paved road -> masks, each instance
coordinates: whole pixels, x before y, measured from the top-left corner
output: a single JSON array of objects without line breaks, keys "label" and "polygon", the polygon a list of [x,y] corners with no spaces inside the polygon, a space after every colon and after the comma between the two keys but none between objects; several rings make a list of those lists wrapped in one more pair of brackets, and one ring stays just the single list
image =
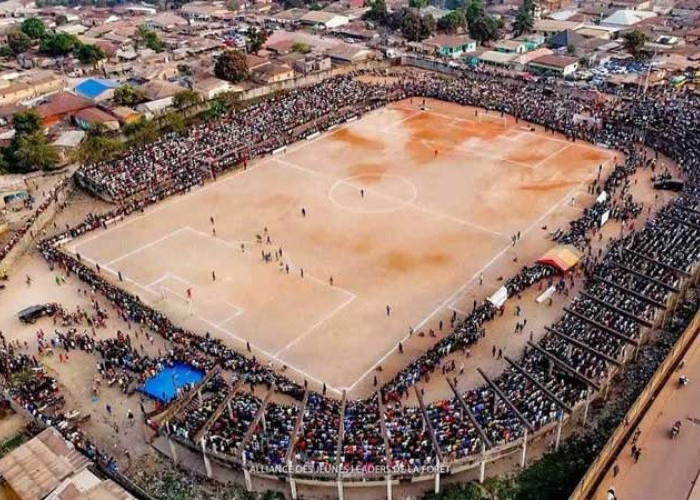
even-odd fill
[{"label": "paved road", "polygon": [[[700,470],[700,339],[697,339],[686,354],[684,367],[673,375],[660,393],[640,424],[641,433],[637,445],[643,450],[639,462],[635,464],[631,456],[632,442],[628,442],[615,463],[619,468],[617,476],[611,471],[603,480],[595,497],[596,500],[605,500],[607,489],[614,485],[618,500],[700,500],[700,485],[692,491]],[[670,430],[677,419],[683,421],[679,437],[675,440],[670,439]],[[681,374],[690,378],[690,384],[682,389],[678,388],[678,378]]]}]

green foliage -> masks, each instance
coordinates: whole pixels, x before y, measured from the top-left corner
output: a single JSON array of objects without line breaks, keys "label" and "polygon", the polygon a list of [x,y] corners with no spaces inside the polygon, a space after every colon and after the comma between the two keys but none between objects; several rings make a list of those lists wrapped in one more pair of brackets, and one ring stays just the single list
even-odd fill
[{"label": "green foliage", "polygon": [[558,500],[568,498],[578,482],[594,459],[598,451],[589,438],[573,437],[562,442],[557,451],[546,454],[531,466],[520,473],[516,481],[515,500]]},{"label": "green foliage", "polygon": [[382,23],[386,17],[388,12],[385,0],[373,0],[370,4],[370,9],[365,13],[364,18],[370,20]]},{"label": "green foliage", "polygon": [[303,42],[296,42],[292,45],[291,49],[294,53],[295,52],[302,54],[307,54],[311,52],[312,51],[312,47],[308,44]]},{"label": "green foliage", "polygon": [[257,54],[264,44],[268,37],[267,32],[263,30],[259,30],[254,27],[250,27],[246,32],[248,52],[255,54]]},{"label": "green foliage", "polygon": [[59,158],[57,151],[49,145],[43,131],[38,131],[28,134],[16,134],[10,146],[6,152],[9,162],[10,170],[14,172],[25,173],[38,170],[46,170],[54,168],[58,164]]},{"label": "green foliage", "polygon": [[91,134],[88,130],[88,136],[79,147],[76,153],[76,160],[83,164],[91,164],[100,161],[108,160],[115,157],[124,150],[124,144],[117,139],[105,137],[99,134]]},{"label": "green foliage", "polygon": [[461,11],[453,11],[439,19],[437,22],[437,28],[441,31],[448,33],[453,33],[457,32],[459,28],[463,28],[466,27],[466,18],[463,12]]},{"label": "green foliage", "polygon": [[21,433],[19,433],[9,438],[0,444],[0,457],[2,457],[14,450],[24,443],[28,439]]},{"label": "green foliage", "polygon": [[35,110],[31,109],[29,110],[20,112],[13,114],[13,124],[16,134],[20,135],[25,134],[30,134],[41,130],[41,118]]},{"label": "green foliage", "polygon": [[75,51],[75,55],[82,64],[90,65],[94,65],[101,60],[105,58],[105,53],[97,45],[91,44],[82,44],[77,47]]},{"label": "green foliage", "polygon": [[39,50],[45,54],[54,57],[66,56],[82,45],[80,41],[76,36],[64,33],[59,33],[57,34],[48,34],[41,39]]},{"label": "green foliage", "polygon": [[232,50],[227,50],[219,54],[215,59],[214,72],[216,77],[235,83],[244,80],[248,75],[248,70],[245,55],[239,51],[234,49]]},{"label": "green foliage", "polygon": [[11,58],[15,56],[14,52],[12,50],[9,46],[10,45],[2,45],[4,46],[0,46],[0,58]]},{"label": "green foliage", "polygon": [[158,128],[154,122],[143,117],[139,121],[125,125],[123,129],[124,134],[127,136],[131,144],[138,145],[143,145],[155,141],[158,137]]},{"label": "green foliage", "polygon": [[134,106],[143,102],[146,100],[143,89],[126,84],[114,90],[114,100],[118,105],[129,106]]},{"label": "green foliage", "polygon": [[416,9],[420,9],[424,8],[428,5],[428,1],[426,0],[409,0],[409,6]]},{"label": "green foliage", "polygon": [[192,90],[187,89],[179,92],[173,96],[173,106],[179,110],[183,110],[189,108],[198,104],[202,101],[202,97],[196,92]]},{"label": "green foliage", "polygon": [[634,30],[623,35],[623,41],[625,49],[629,52],[636,58],[640,58],[646,55],[643,49],[646,42],[647,38],[645,33],[637,29]]},{"label": "green foliage", "polygon": [[194,76],[194,71],[191,66],[190,66],[186,64],[178,64],[177,68],[180,73],[184,76],[188,76],[189,77]]},{"label": "green foliage", "polygon": [[410,41],[420,41],[426,39],[434,32],[436,25],[434,18],[431,15],[421,16],[413,10],[408,9],[404,11],[401,27],[402,34]]},{"label": "green foliage", "polygon": [[9,32],[6,37],[7,41],[7,45],[12,53],[15,55],[18,55],[22,53],[31,48],[33,42],[31,38],[23,32],[19,30]]},{"label": "green foliage", "polygon": [[265,490],[260,496],[260,500],[285,500],[285,496],[282,492],[275,490]]},{"label": "green foliage", "polygon": [[496,40],[498,36],[498,23],[496,19],[486,13],[482,0],[471,0],[466,9],[466,18],[470,37],[482,43],[492,40]]},{"label": "green foliage", "polygon": [[142,25],[138,27],[136,34],[137,40],[148,48],[156,52],[160,52],[164,49],[164,45],[162,41],[156,32],[147,28],[147,27]]},{"label": "green foliage", "polygon": [[526,0],[518,11],[513,24],[514,33],[518,36],[523,34],[532,32],[534,27],[534,4],[532,0]]},{"label": "green foliage", "polygon": [[37,40],[41,39],[46,33],[46,28],[44,23],[40,19],[33,17],[27,19],[21,24],[20,29],[24,33],[32,39]]},{"label": "green foliage", "polygon": [[174,111],[168,111],[163,118],[163,126],[170,131],[176,132],[180,132],[185,129],[186,125],[185,120],[182,115]]},{"label": "green foliage", "polygon": [[475,483],[454,483],[445,485],[437,495],[433,490],[429,490],[423,495],[422,500],[482,500],[484,497],[482,490]]}]

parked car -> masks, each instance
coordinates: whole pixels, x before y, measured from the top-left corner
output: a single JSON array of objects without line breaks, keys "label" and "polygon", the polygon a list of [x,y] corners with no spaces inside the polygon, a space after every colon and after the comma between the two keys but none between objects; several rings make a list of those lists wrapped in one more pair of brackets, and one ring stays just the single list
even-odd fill
[{"label": "parked car", "polygon": [[31,306],[20,311],[18,314],[20,321],[27,324],[33,324],[40,318],[44,316],[53,316],[57,309],[55,304],[48,303],[44,304]]}]

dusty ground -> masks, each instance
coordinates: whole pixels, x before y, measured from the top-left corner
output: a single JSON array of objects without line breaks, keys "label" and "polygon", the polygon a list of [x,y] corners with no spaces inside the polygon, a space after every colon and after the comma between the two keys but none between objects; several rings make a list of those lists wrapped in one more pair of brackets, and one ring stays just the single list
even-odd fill
[{"label": "dusty ground", "polygon": [[[585,183],[596,175],[600,164],[609,169],[615,153],[581,143],[571,143],[495,115],[448,103],[429,101],[429,112],[418,110],[419,103],[405,100],[314,139],[292,146],[286,154],[266,158],[213,184],[161,204],[106,231],[99,231],[69,244],[69,249],[126,278],[123,285],[197,331],[207,330],[240,349],[248,340],[256,353],[290,367],[289,373],[356,395],[367,394],[375,367],[382,365],[384,378],[396,372],[389,358],[409,331],[438,331],[440,319],[447,326],[453,311],[466,312],[473,302],[473,286],[482,272],[485,276],[484,293],[491,293],[500,286],[496,278],[513,274],[524,262],[531,262],[553,245],[543,235],[580,214],[580,206],[589,204]],[[425,349],[419,340],[406,345],[410,357]],[[522,240],[513,248],[510,237],[520,231]],[[262,262],[261,251],[272,253],[272,263]],[[185,296],[189,288],[192,294],[191,306]],[[281,248],[282,256],[277,262],[274,253]]]},{"label": "dusty ground", "polygon": [[[700,386],[700,344],[696,341],[685,356],[685,367],[671,376],[646,413],[638,428],[641,432],[637,445],[642,451],[641,457],[636,464],[631,455],[631,442],[627,443],[614,463],[619,467],[617,476],[611,469],[602,481],[595,495],[595,500],[605,500],[607,489],[614,487],[619,500],[632,499],[662,499],[697,500],[700,496],[700,487],[697,483],[700,473]],[[676,440],[670,439],[670,431],[676,420],[682,421],[681,432]],[[686,375],[691,380],[687,388],[679,389],[677,384],[679,375]]]},{"label": "dusty ground", "polygon": [[[372,374],[389,377],[440,338],[438,320],[447,321],[454,310],[465,311],[500,287],[499,277],[508,277],[552,246],[546,235],[579,215],[592,201],[583,184],[612,153],[586,145],[562,142],[561,137],[545,135],[496,116],[475,118],[473,109],[435,102],[430,103],[431,112],[419,112],[410,101],[368,115],[363,120],[290,148],[286,155],[260,160],[188,195],[171,199],[109,230],[98,231],[77,242],[80,252],[125,273],[127,287],[198,331],[210,330],[240,348],[232,332],[250,340],[256,349],[279,350],[293,343],[277,357],[290,365],[344,387],[353,385],[356,397],[370,392]],[[141,427],[126,427],[127,407],[138,413],[139,396],[125,397],[116,389],[103,389],[96,401],[90,394],[98,357],[76,352],[68,363],[59,363],[57,357],[42,360],[59,380],[68,406],[92,415],[85,429],[104,449],[112,449],[123,467],[132,470],[121,452],[128,447],[134,459],[155,453],[145,444]],[[21,325],[14,314],[34,303],[56,301],[68,308],[90,304],[79,281],[69,278],[64,286],[57,286],[44,261],[32,253],[11,269],[11,280],[1,293],[0,328],[9,338],[27,342],[29,352],[36,353],[35,330],[53,331],[50,319],[31,326]],[[555,320],[568,298],[556,295],[553,307],[536,305],[537,289],[507,303],[505,315],[487,325],[487,339],[472,349],[470,360],[454,358],[467,366],[458,387],[480,384],[474,368],[478,366],[495,376],[505,364],[490,357],[493,344],[516,358],[532,329],[535,339],[543,333],[541,326]],[[78,192],[47,232],[81,221],[87,211],[103,212],[109,207]],[[260,261],[260,250],[273,251],[280,245],[291,268],[290,276]],[[639,171],[633,193],[638,200],[653,204],[656,192],[650,188],[647,171]],[[435,376],[424,387],[426,402],[450,395],[443,377]],[[437,338],[412,336],[405,344],[404,356],[392,351],[399,339],[404,338],[409,326],[437,331]],[[524,335],[513,335],[515,302],[523,306],[529,325]],[[112,318],[97,336],[110,337],[129,326]],[[272,245],[255,244],[255,235],[268,227]],[[604,227],[602,245],[621,228],[612,221]],[[189,316],[184,296],[187,285],[192,287],[194,316]],[[145,351],[154,354],[168,346],[159,340],[144,345]],[[489,475],[515,465],[511,459],[488,468]],[[373,498],[374,493],[360,488],[351,493],[354,498]],[[524,238],[513,248],[509,235],[520,230]],[[216,237],[212,236],[209,216],[215,216]],[[173,289],[163,301],[160,287]],[[26,274],[34,278],[30,288],[23,283]],[[384,306],[391,303],[393,313],[387,319]],[[241,252],[239,240],[253,241]],[[115,410],[111,417],[104,408],[108,402]],[[216,267],[217,281],[211,282],[211,268]],[[412,494],[430,486],[416,484]],[[479,273],[484,272],[484,285],[478,285]],[[371,372],[379,362],[385,371]],[[333,274],[334,287],[326,280]]]}]

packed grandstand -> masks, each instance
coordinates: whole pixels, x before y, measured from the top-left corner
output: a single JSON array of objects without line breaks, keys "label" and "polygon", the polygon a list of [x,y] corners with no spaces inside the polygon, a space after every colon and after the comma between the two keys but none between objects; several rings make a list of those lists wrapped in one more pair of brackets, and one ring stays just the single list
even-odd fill
[{"label": "packed grandstand", "polygon": [[[173,351],[158,359],[143,355],[124,337],[99,343],[76,331],[63,341],[66,347],[100,353],[102,366],[126,386],[176,362],[185,362],[210,374],[196,390],[200,396],[164,419],[153,418],[149,423],[173,439],[196,450],[205,449],[224,463],[286,474],[282,466],[295,463],[310,476],[335,477],[340,465],[349,478],[370,478],[389,467],[394,475],[422,474],[437,466],[475,458],[485,450],[521,441],[526,435],[555,423],[593,397],[628,353],[642,342],[648,328],[666,309],[700,259],[700,195],[697,181],[700,170],[700,103],[695,95],[654,89],[642,96],[620,92],[615,101],[551,84],[470,71],[458,79],[427,73],[406,73],[382,83],[364,83],[352,76],[336,77],[312,86],[280,94],[218,120],[196,125],[182,133],[171,134],[108,162],[85,166],[76,173],[77,181],[94,194],[117,203],[109,213],[87,216],[83,222],[39,243],[40,251],[49,263],[77,276],[89,287],[105,296],[124,320],[144,326],[173,343]],[[339,400],[308,389],[305,384],[268,369],[263,362],[233,350],[218,339],[178,327],[163,314],[106,280],[95,267],[63,251],[61,244],[206,181],[231,168],[388,103],[405,98],[434,98],[504,113],[564,134],[568,140],[601,144],[624,154],[610,175],[591,184],[592,193],[621,194],[622,203],[603,196],[555,236],[558,241],[576,246],[584,255],[585,290],[576,296],[543,338],[494,379],[463,393],[455,387],[453,398],[412,406],[404,403],[416,384],[443,369],[445,357],[481,341],[484,325],[499,313],[489,300],[476,305],[469,315],[454,322],[452,331],[364,400]],[[655,151],[668,156],[682,168],[686,189],[634,232],[615,241],[602,256],[590,252],[590,241],[604,212],[616,219],[631,220],[645,209],[629,194],[629,177],[639,169],[655,169]],[[12,396],[35,416],[58,426],[77,446],[103,462],[110,463],[108,451],[99,452],[79,430],[61,424],[65,414],[45,411],[59,395],[55,379],[43,376],[16,389]],[[526,266],[503,283],[510,298],[533,286],[566,287],[566,281],[553,266],[539,263]],[[3,373],[12,374],[39,363],[10,349],[1,360]],[[243,385],[260,386],[292,397],[298,404],[279,404],[240,389]],[[236,373],[234,383],[225,380],[217,367]],[[219,410],[230,402],[230,411]]]}]

